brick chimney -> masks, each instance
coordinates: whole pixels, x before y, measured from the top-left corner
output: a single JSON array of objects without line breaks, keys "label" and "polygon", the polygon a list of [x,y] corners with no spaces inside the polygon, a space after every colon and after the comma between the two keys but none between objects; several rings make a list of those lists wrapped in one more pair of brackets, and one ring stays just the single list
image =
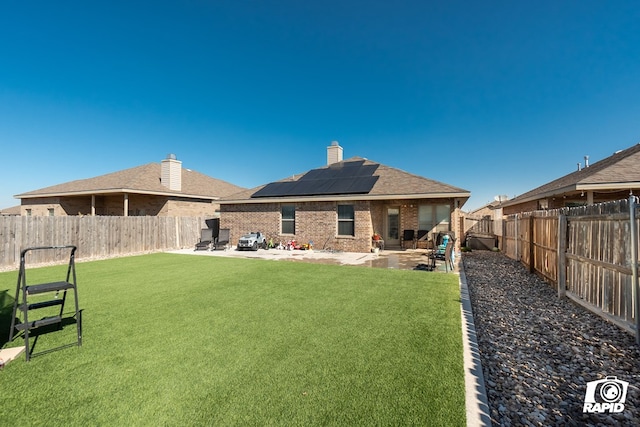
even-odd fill
[{"label": "brick chimney", "polygon": [[343,160],[343,148],[339,145],[338,141],[332,141],[330,146],[327,147],[327,164],[330,165],[339,162]]},{"label": "brick chimney", "polygon": [[181,163],[183,162],[177,160],[175,154],[168,154],[166,159],[161,160],[161,184],[171,190],[177,191],[181,191],[181,169],[182,171]]}]

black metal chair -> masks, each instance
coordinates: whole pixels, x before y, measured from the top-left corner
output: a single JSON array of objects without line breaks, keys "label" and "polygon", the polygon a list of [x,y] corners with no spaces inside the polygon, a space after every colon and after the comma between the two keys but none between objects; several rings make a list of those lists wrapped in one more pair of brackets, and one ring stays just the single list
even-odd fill
[{"label": "black metal chair", "polygon": [[403,230],[403,232],[401,242],[401,249],[405,249],[404,243],[407,241],[411,241],[412,243],[412,248],[415,249],[415,230]]},{"label": "black metal chair", "polygon": [[212,245],[214,240],[213,235],[213,229],[209,228],[205,228],[207,229],[201,229],[201,234],[200,239],[198,243],[196,243],[194,251],[197,250],[208,249]]},{"label": "black metal chair", "polygon": [[228,243],[229,245],[230,237],[230,230],[228,229],[221,229],[220,228],[218,237],[215,239],[213,245],[212,250],[216,250],[219,248],[217,247],[222,247],[226,250]]}]

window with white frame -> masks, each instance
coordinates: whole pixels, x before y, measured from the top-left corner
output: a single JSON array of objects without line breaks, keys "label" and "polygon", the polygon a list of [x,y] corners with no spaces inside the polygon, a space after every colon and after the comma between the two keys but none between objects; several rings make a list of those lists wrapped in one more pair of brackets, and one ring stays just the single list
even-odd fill
[{"label": "window with white frame", "polygon": [[281,234],[295,234],[295,205],[281,205]]},{"label": "window with white frame", "polygon": [[354,205],[338,205],[338,236],[355,236],[355,224]]}]

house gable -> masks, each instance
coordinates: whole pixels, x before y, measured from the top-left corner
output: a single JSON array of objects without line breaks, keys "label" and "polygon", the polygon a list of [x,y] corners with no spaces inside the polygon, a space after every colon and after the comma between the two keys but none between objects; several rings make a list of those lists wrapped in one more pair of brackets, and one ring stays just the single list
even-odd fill
[{"label": "house gable", "polygon": [[78,214],[117,215],[213,216],[219,208],[217,199],[239,191],[243,188],[222,180],[210,177],[201,173],[180,167],[182,163],[170,157],[163,164],[151,163],[91,178],[72,181],[16,195],[22,202],[22,212],[37,215],[74,215]]},{"label": "house gable", "polygon": [[620,199],[632,192],[637,192],[640,187],[640,168],[636,165],[640,164],[640,143],[627,149],[619,151],[608,157],[522,194],[504,203],[505,214],[547,208],[564,207],[567,198],[570,202],[585,204]]}]

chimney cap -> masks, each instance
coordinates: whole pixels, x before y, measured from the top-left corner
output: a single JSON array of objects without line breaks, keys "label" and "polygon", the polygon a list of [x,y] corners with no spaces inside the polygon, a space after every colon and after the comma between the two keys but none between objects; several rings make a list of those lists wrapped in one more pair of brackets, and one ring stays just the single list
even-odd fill
[{"label": "chimney cap", "polygon": [[331,146],[339,146],[339,145],[338,141],[335,140],[331,142]]},{"label": "chimney cap", "polygon": [[177,159],[176,155],[172,153],[169,154],[168,153],[166,159],[175,160]]}]

